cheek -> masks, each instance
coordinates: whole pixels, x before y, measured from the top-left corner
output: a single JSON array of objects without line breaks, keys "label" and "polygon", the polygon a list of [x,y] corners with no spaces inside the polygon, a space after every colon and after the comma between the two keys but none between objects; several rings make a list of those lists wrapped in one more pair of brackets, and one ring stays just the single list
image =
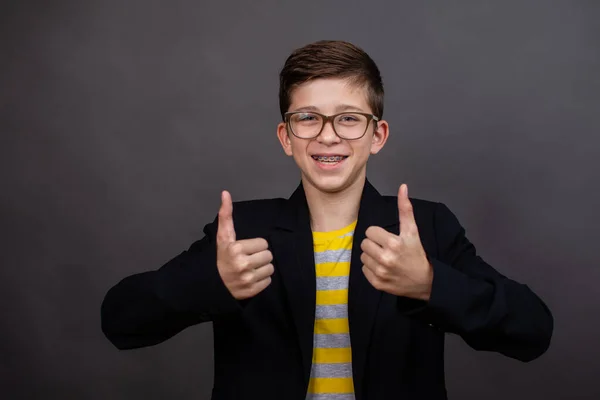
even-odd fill
[{"label": "cheek", "polygon": [[290,144],[288,150],[291,156],[292,154],[296,160],[298,160],[302,159],[306,152],[306,144],[299,142],[293,138],[291,139],[290,140]]},{"label": "cheek", "polygon": [[371,146],[370,142],[366,141],[365,142],[361,142],[359,145],[357,142],[357,146],[353,146],[353,152],[355,157],[360,160],[364,160],[368,158],[370,153]]}]

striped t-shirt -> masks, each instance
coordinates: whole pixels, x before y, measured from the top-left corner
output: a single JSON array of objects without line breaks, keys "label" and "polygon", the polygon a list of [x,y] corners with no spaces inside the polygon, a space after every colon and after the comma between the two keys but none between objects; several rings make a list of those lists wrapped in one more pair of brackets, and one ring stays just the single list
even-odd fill
[{"label": "striped t-shirt", "polygon": [[314,400],[354,400],[354,388],[352,376],[351,351],[348,318],[348,285],[353,237],[356,221],[346,227],[335,231],[325,232],[313,232],[313,238],[316,272],[316,312],[314,330],[314,337],[312,367],[307,399]]}]

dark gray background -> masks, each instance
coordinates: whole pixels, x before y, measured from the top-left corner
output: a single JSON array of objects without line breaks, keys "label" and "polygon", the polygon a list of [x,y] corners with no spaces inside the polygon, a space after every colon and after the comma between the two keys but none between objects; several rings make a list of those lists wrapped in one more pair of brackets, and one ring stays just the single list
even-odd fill
[{"label": "dark gray background", "polygon": [[555,315],[556,329],[551,350],[536,362],[525,364],[494,354],[473,352],[456,337],[448,337],[447,384],[451,399],[600,399],[598,264],[599,211],[600,53],[600,1],[325,1],[315,2],[241,1],[2,1],[0,11],[0,110],[1,154],[0,385],[2,398],[87,399],[207,399],[212,385],[211,325],[192,327],[161,346],[119,353],[100,333],[99,305],[107,289],[127,274],[157,268],[201,237],[204,224],[215,218],[221,189],[231,190],[234,200],[288,196],[300,179],[293,161],[284,156],[276,139],[278,72],[290,50],[318,39],[346,39],[363,47],[379,64],[387,91],[385,117],[392,126],[387,148],[370,162],[369,177],[383,194],[395,194],[401,182],[408,182],[413,196],[444,202],[456,213],[483,256],[500,271],[528,284],[547,301]]}]

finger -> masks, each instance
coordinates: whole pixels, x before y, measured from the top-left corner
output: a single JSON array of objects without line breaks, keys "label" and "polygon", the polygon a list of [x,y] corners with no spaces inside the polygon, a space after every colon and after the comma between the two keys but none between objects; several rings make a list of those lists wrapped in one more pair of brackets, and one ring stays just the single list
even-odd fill
[{"label": "finger", "polygon": [[376,260],[375,259],[365,252],[364,251],[361,255],[361,261],[364,265],[364,266],[368,268],[374,272],[378,264]]},{"label": "finger", "polygon": [[386,248],[382,248],[367,239],[365,239],[361,245],[361,249],[363,250],[363,254],[361,256],[361,261],[370,268],[373,272],[377,273],[381,267],[390,267],[394,265],[396,258],[392,250]]},{"label": "finger", "polygon": [[256,282],[252,284],[248,288],[244,289],[238,293],[236,299],[241,300],[251,298],[255,296],[262,291],[271,284],[272,278],[267,276],[266,278]]},{"label": "finger", "polygon": [[248,256],[248,264],[250,268],[259,268],[264,266],[272,262],[273,258],[272,253],[268,250],[264,250],[259,252],[252,254]]},{"label": "finger", "polygon": [[236,237],[233,220],[233,206],[231,196],[229,192],[223,190],[221,197],[221,206],[219,210],[218,217],[217,240],[217,245],[226,245],[235,242]]},{"label": "finger", "polygon": [[361,242],[361,250],[366,254],[372,258],[374,259],[385,249],[373,241],[367,238]]},{"label": "finger", "polygon": [[254,279],[257,283],[268,278],[273,275],[274,271],[274,267],[273,264],[269,263],[269,264],[264,265],[254,270]]},{"label": "finger", "polygon": [[408,188],[406,184],[402,184],[399,189],[398,198],[399,221],[400,223],[400,235],[407,235],[414,234],[418,233],[416,222],[414,216],[413,208],[412,204],[409,199],[408,194]]},{"label": "finger", "polygon": [[252,297],[261,292],[267,287],[271,284],[272,278],[268,277],[264,279],[259,281],[254,284],[251,290],[251,293],[249,297]]},{"label": "finger", "polygon": [[377,289],[379,288],[379,281],[377,277],[375,275],[368,267],[364,266],[362,268],[363,273],[372,286]]},{"label": "finger", "polygon": [[380,227],[376,226],[371,226],[366,230],[365,234],[367,238],[371,240],[375,243],[383,248],[395,245],[399,238],[394,234]]},{"label": "finger", "polygon": [[268,250],[268,242],[263,238],[254,238],[250,239],[243,239],[236,242],[240,245],[241,251],[240,253],[247,255],[251,255],[257,253]]}]

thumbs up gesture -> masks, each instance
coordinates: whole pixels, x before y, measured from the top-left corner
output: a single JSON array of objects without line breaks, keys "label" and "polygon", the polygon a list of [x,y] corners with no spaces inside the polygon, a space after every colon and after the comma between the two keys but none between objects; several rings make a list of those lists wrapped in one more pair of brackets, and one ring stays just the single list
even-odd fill
[{"label": "thumbs up gesture", "polygon": [[233,219],[233,206],[231,196],[228,191],[223,191],[221,198],[222,203],[218,215],[218,226],[216,239],[217,245],[217,268],[223,282],[234,298],[240,300],[252,297],[264,290],[271,282],[271,276],[275,269],[271,263],[273,258],[271,253],[268,249],[268,242],[262,238],[256,238],[237,241]]},{"label": "thumbs up gesture", "polygon": [[377,289],[395,295],[424,300],[429,300],[433,278],[433,269],[422,246],[411,203],[408,197],[408,191],[407,184],[400,185],[398,196],[398,204],[400,224],[400,234],[396,235],[376,226],[369,227],[366,231],[366,237],[361,244],[362,254],[363,272],[370,283]]}]

